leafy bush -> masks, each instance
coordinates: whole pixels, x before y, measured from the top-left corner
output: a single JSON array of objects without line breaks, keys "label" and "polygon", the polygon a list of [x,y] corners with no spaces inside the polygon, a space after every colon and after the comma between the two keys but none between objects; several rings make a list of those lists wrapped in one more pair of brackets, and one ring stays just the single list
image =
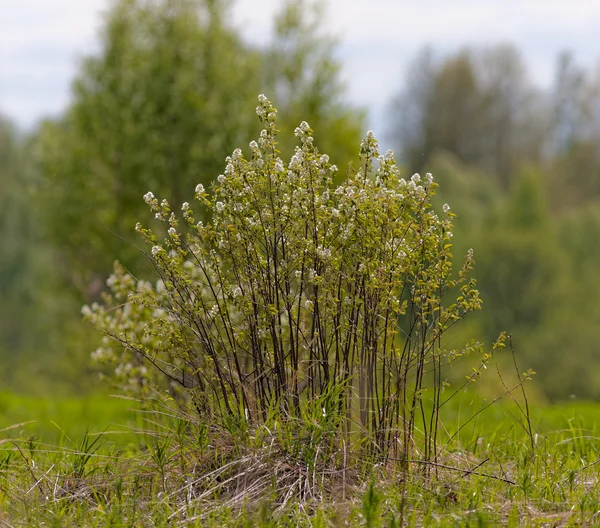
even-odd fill
[{"label": "leafy bush", "polygon": [[[354,454],[406,460],[415,444],[415,430],[425,432],[420,457],[433,457],[444,382],[443,369],[465,350],[445,350],[441,338],[445,331],[469,312],[480,309],[480,298],[469,273],[473,263],[471,251],[456,276],[452,277],[452,213],[446,204],[440,217],[430,205],[436,186],[430,174],[402,179],[391,152],[381,155],[371,131],[360,145],[360,164],[337,189],[331,182],[337,167],[314,147],[311,128],[304,122],[294,131],[300,143],[287,166],[278,156],[276,137],[276,110],[262,94],[256,111],[264,127],[257,141],[252,141],[248,158],[237,148],[230,157],[211,194],[198,184],[194,198],[208,210],[211,222],[197,221],[191,204],[184,203],[178,216],[165,199],[161,203],[150,191],[143,197],[167,232],[136,225],[149,248],[147,255],[159,277],[156,285],[135,278],[116,262],[105,304],[83,308],[85,318],[106,335],[103,346],[92,354],[96,360],[115,365],[114,374],[123,387],[142,393],[167,383],[183,402],[197,410],[199,421],[239,438],[250,432],[274,427],[292,438],[288,449],[301,449],[303,458],[339,454],[343,446],[354,445]],[[453,302],[448,301],[452,289],[457,290]]]}]

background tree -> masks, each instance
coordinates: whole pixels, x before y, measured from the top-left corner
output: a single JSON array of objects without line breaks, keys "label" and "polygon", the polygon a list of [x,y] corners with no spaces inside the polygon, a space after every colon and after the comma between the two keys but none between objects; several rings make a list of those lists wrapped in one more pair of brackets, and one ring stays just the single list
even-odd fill
[{"label": "background tree", "polygon": [[109,12],[102,35],[102,53],[85,59],[74,85],[74,101],[64,120],[45,123],[41,135],[41,164],[47,180],[42,196],[52,239],[60,246],[64,261],[65,279],[88,299],[94,298],[103,287],[104,277],[114,255],[132,267],[136,250],[127,243],[137,241],[132,230],[144,202],[139,198],[150,189],[176,206],[182,202],[183,193],[201,183],[208,187],[217,176],[224,158],[237,145],[247,143],[257,129],[251,118],[257,94],[271,87],[284,99],[283,125],[296,128],[300,114],[323,128],[324,145],[334,153],[349,156],[348,144],[357,144],[363,115],[340,103],[339,64],[332,58],[333,42],[317,36],[319,19],[304,2],[287,4],[277,20],[274,47],[260,51],[243,42],[229,23],[229,2],[218,0],[121,0]]},{"label": "background tree", "polygon": [[28,219],[26,207],[27,198],[19,189],[24,186],[20,180],[28,177],[23,170],[22,148],[16,132],[9,121],[1,119],[0,124],[0,204],[0,237],[3,246],[0,255],[0,328],[0,352],[4,360],[3,380],[18,366],[19,351],[31,348],[33,344],[28,340],[32,334],[25,331],[26,318],[30,314],[33,304],[33,292],[35,286],[32,281],[31,270],[33,263],[32,254],[34,241],[32,234],[35,224]]},{"label": "background tree", "polygon": [[547,162],[546,168],[552,193],[552,200],[555,208],[563,211],[600,198],[600,77],[592,75],[577,65],[573,57],[568,53],[564,53],[558,58],[554,85],[550,93],[553,111],[551,155]]},{"label": "background tree", "polygon": [[490,49],[466,49],[444,59],[436,58],[431,50],[422,51],[408,70],[404,86],[390,104],[389,119],[389,134],[395,148],[401,152],[410,172],[423,171],[437,150],[451,152],[464,163],[476,166],[495,176],[503,189],[508,189],[520,163],[539,160],[544,143],[543,110],[537,102],[537,94],[530,83],[518,52],[510,46],[498,46]]},{"label": "background tree", "polygon": [[[103,49],[100,55],[85,58],[74,84],[74,102],[63,121],[45,123],[41,133],[41,163],[47,184],[41,194],[49,223],[49,233],[62,250],[66,279],[88,298],[95,296],[102,287],[105,267],[115,254],[130,263],[135,250],[123,242],[131,240],[141,196],[149,189],[176,205],[182,201],[183,191],[212,180],[230,146],[246,140],[251,126],[246,117],[251,111],[258,87],[256,71],[258,55],[244,46],[234,32],[224,24],[226,4],[215,1],[197,2],[182,0],[159,2],[125,0],[117,3],[108,15],[102,37]],[[99,221],[90,213],[96,211]]]},{"label": "background tree", "polygon": [[[326,14],[324,4],[308,2],[304,0],[286,0],[275,18],[272,42],[263,55],[263,66],[266,83],[266,92],[271,94],[279,109],[279,126],[282,132],[280,147],[284,155],[291,154],[294,147],[292,131],[305,119],[316,132],[315,139],[320,148],[334,159],[346,162],[357,158],[356,139],[363,133],[365,113],[348,105],[344,100],[345,87],[340,78],[341,64],[335,57],[337,40],[323,31],[323,21]],[[345,170],[340,170],[338,178],[345,176]]]},{"label": "background tree", "polygon": [[61,352],[60,320],[66,309],[74,309],[73,304],[65,303],[62,297],[53,294],[59,290],[53,276],[53,252],[44,237],[43,224],[32,199],[34,189],[39,180],[39,175],[32,160],[35,143],[28,137],[18,132],[10,122],[0,118],[0,239],[2,243],[0,254],[0,357],[3,367],[0,371],[0,381],[4,390],[8,389],[17,390],[26,388],[28,394],[43,393],[47,388],[46,380],[53,379],[55,392],[65,387],[62,382],[68,380],[71,385],[85,370],[85,366],[75,377],[72,369],[73,363]]}]

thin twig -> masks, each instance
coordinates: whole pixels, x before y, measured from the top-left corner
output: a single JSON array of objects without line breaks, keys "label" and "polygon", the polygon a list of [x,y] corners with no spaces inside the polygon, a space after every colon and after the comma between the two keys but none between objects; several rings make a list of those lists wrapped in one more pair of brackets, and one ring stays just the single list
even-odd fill
[{"label": "thin twig", "polygon": [[411,459],[411,460],[387,457],[390,460],[406,462],[432,466],[450,470],[464,473],[464,476],[471,475],[475,475],[483,477],[501,481],[515,486],[517,483],[509,479],[486,473],[476,472],[475,469],[490,459],[488,458],[473,468],[467,470],[439,463],[426,460],[419,460]]}]

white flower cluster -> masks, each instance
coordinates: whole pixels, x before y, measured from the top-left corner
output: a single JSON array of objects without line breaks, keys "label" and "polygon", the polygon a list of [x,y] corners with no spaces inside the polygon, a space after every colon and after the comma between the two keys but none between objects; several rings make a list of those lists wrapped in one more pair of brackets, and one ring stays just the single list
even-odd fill
[{"label": "white flower cluster", "polygon": [[273,108],[269,100],[264,94],[260,94],[258,98],[259,106],[256,107],[256,113],[263,122],[274,122],[275,118],[276,118],[277,110]]},{"label": "white flower cluster", "polygon": [[310,127],[306,121],[302,121],[299,126],[295,129],[294,133],[297,138],[302,138],[306,136],[309,132],[310,131]]},{"label": "white flower cluster", "polygon": [[366,137],[361,141],[360,150],[360,156],[362,161],[373,160],[379,156],[379,151],[378,142],[375,137],[373,131],[368,131]]},{"label": "white flower cluster", "polygon": [[205,198],[206,192],[204,187],[200,182],[195,188],[195,198],[198,200],[202,200]]},{"label": "white flower cluster", "polygon": [[330,248],[326,248],[320,245],[317,249],[317,254],[321,259],[326,260],[330,258],[332,254],[331,250]]}]

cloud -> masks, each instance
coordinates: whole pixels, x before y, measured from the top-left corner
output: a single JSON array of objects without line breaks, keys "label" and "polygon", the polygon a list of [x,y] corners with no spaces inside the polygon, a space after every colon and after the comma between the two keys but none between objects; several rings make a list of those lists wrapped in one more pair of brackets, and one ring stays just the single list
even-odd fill
[{"label": "cloud", "polygon": [[[326,31],[341,38],[340,56],[343,63],[351,101],[371,107],[374,128],[381,128],[379,115],[384,103],[398,88],[409,61],[421,47],[430,43],[437,51],[450,52],[467,45],[482,45],[500,42],[513,43],[519,47],[536,81],[546,85],[552,80],[556,54],[565,48],[575,51],[578,60],[589,67],[597,58],[597,23],[600,19],[600,2],[593,0],[419,0],[330,0],[327,12]],[[18,0],[4,6],[0,23],[0,108],[24,126],[30,126],[44,114],[60,112],[68,104],[70,83],[76,71],[76,57],[96,51],[98,47],[97,37],[102,13],[109,4],[104,0],[54,0],[50,2],[35,0]],[[264,45],[270,39],[273,13],[282,5],[281,0],[237,0],[234,4],[234,23],[247,39]]]}]

